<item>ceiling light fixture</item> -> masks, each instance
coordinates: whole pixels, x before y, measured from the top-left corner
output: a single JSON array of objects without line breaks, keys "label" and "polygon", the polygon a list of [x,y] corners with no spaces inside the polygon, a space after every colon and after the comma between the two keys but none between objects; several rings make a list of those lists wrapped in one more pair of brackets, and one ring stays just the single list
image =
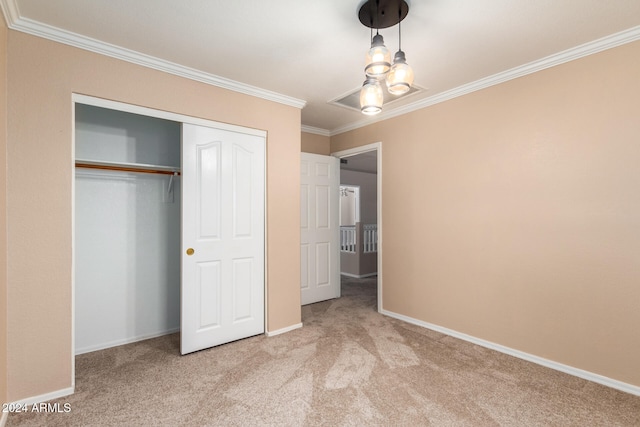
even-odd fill
[{"label": "ceiling light fixture", "polygon": [[[376,29],[376,35],[372,38],[371,47],[366,56],[365,67],[366,79],[361,90],[360,99],[361,110],[364,114],[371,115],[379,113],[382,109],[383,97],[380,80],[385,79],[389,92],[394,95],[402,95],[409,91],[413,82],[413,71],[406,62],[405,55],[401,48],[401,37],[400,22],[407,16],[409,7],[405,0],[367,0],[360,8],[358,13],[360,22],[371,30]],[[379,33],[379,28],[388,28],[398,24],[399,32],[399,48],[394,57],[393,65],[391,65],[389,50],[385,47],[383,37]]]}]

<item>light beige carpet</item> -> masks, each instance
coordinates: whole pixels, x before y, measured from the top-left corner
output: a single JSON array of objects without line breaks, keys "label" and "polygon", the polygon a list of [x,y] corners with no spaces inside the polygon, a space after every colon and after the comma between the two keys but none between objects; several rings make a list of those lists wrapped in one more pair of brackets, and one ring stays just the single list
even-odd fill
[{"label": "light beige carpet", "polygon": [[376,279],[343,281],[342,298],[303,307],[303,328],[271,338],[260,336],[239,341],[186,356],[179,356],[179,338],[177,334],[79,356],[76,360],[76,394],[52,402],[71,405],[71,413],[34,413],[10,414],[8,426],[152,426],[378,426],[640,426],[640,398],[564,374],[378,314],[376,310]]}]

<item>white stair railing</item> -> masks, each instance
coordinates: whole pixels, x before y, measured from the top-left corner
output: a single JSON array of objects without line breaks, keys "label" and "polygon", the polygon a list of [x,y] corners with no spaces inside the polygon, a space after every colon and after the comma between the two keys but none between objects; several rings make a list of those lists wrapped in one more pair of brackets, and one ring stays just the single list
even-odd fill
[{"label": "white stair railing", "polygon": [[[352,253],[356,253],[358,248],[357,238],[358,234],[355,226],[340,226],[340,247],[342,252]],[[362,249],[363,253],[373,253],[377,252],[378,246],[378,239],[377,224],[364,224],[362,227]]]},{"label": "white stair railing", "polygon": [[370,253],[377,252],[378,240],[377,224],[363,224],[363,237],[364,253]]},{"label": "white stair railing", "polygon": [[355,253],[356,251],[356,226],[340,226],[340,247],[342,252]]}]

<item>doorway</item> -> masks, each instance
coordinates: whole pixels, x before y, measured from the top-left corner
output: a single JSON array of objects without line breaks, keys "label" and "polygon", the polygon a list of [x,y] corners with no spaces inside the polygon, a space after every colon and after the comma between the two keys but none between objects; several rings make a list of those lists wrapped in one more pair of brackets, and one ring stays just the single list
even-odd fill
[{"label": "doorway", "polygon": [[[360,184],[360,196],[361,202],[359,212],[361,220],[373,226],[375,223],[375,247],[370,247],[366,250],[376,250],[377,276],[377,308],[380,312],[383,306],[382,293],[383,285],[382,262],[383,258],[382,201],[382,142],[374,143],[355,148],[332,153],[332,156],[340,158],[344,169],[351,169],[356,172],[360,172],[370,174],[375,173],[375,201],[372,205],[370,198],[366,205],[362,199],[363,186]],[[357,184],[353,178],[350,182],[344,182],[341,177],[340,185]],[[365,211],[370,213],[375,210],[375,215],[365,217]],[[351,160],[351,167],[344,168],[344,165],[348,165]],[[364,234],[364,223],[362,229]],[[364,243],[362,249],[365,250]],[[367,232],[373,232],[372,229]]]}]

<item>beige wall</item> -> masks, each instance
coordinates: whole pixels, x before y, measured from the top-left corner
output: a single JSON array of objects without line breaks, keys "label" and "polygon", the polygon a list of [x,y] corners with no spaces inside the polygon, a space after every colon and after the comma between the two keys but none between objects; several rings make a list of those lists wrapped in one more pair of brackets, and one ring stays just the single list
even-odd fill
[{"label": "beige wall", "polygon": [[383,308],[388,310],[640,387],[640,205],[640,42],[635,42],[423,109],[330,138],[332,152],[382,140],[383,204]]},{"label": "beige wall", "polygon": [[9,31],[8,50],[8,100],[9,104],[8,127],[8,266],[8,399],[12,401],[71,387],[72,269],[72,93],[79,93],[212,120],[267,130],[267,242],[268,306],[267,329],[271,331],[298,324],[300,320],[299,265],[290,261],[299,259],[299,195],[300,109],[228,91],[95,54],[14,31]]},{"label": "beige wall", "polygon": [[7,226],[6,215],[6,162],[7,132],[7,38],[8,32],[5,20],[0,18],[0,403],[7,403],[7,297],[7,241],[6,230]]},{"label": "beige wall", "polygon": [[330,139],[329,137],[305,132],[301,132],[301,152],[311,153],[315,154],[326,155],[330,155]]}]

